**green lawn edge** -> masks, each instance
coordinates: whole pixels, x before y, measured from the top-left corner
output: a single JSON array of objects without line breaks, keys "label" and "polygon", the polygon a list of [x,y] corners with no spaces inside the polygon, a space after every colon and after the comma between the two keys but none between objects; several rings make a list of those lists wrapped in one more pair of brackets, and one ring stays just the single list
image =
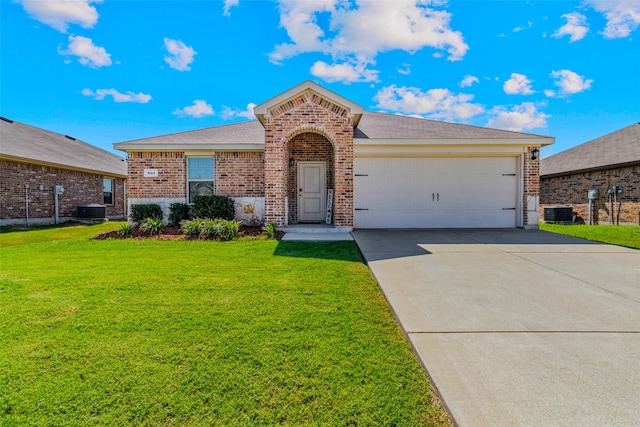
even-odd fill
[{"label": "green lawn edge", "polygon": [[0,291],[0,424],[7,425],[338,425],[449,426],[446,414],[434,403],[428,380],[409,344],[353,242],[286,242],[270,240],[200,241],[90,240],[96,232],[117,229],[119,224],[84,226],[84,233],[73,226],[2,234]]},{"label": "green lawn edge", "polygon": [[589,240],[621,246],[636,249],[640,249],[640,226],[593,225],[575,224],[562,224],[540,223],[540,230],[581,238]]}]

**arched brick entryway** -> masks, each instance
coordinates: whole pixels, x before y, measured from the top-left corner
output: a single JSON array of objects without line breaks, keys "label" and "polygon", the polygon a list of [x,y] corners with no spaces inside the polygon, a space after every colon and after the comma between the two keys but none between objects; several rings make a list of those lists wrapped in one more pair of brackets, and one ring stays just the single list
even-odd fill
[{"label": "arched brick entryway", "polygon": [[300,162],[322,162],[325,166],[325,194],[330,189],[334,190],[334,152],[332,143],[328,138],[319,132],[307,131],[303,132],[291,138],[287,144],[288,150],[289,179],[288,182],[288,222],[292,224],[304,222],[304,218],[300,217],[298,209],[299,201],[299,180],[298,171]]},{"label": "arched brick entryway", "polygon": [[[327,159],[327,188],[334,188],[333,223],[336,227],[353,227],[353,117],[348,110],[320,96],[313,91],[307,90],[282,103],[269,108],[268,114],[261,116],[265,129],[265,218],[267,222],[273,222],[282,227],[291,220],[297,222],[297,211],[291,212],[292,203],[297,203],[297,195],[295,201],[288,201],[291,196],[292,182],[290,159],[293,158],[294,165],[303,158]],[[290,211],[287,218],[285,211]]]}]

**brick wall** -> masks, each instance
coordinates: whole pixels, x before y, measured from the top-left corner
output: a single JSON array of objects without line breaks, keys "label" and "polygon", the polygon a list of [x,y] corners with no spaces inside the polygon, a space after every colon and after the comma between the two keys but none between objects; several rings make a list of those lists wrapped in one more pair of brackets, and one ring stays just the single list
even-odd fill
[{"label": "brick wall", "polygon": [[[566,205],[572,206],[575,213],[587,223],[589,204],[586,192],[591,189],[598,189],[598,198],[593,201],[593,208],[592,219],[595,224],[606,224],[614,222],[638,224],[640,223],[640,165],[626,167],[541,179],[541,201],[540,218],[543,219],[543,208],[547,206]],[[617,203],[613,207],[606,192],[614,185],[622,187],[622,193],[617,195]]]},{"label": "brick wall", "polygon": [[[81,204],[103,203],[103,175],[60,169],[56,168],[2,160],[0,164],[0,219],[5,220],[21,219],[26,218],[25,185],[29,185],[29,219],[44,219],[54,218],[55,214],[53,185],[62,185],[65,190],[63,194],[58,196],[59,208],[59,217],[75,217],[77,213],[77,206]],[[124,216],[125,183],[123,178],[114,178],[114,204],[106,207],[106,216],[111,217]],[[42,184],[43,190],[38,189]]]},{"label": "brick wall", "polygon": [[[129,172],[128,192],[130,198],[186,198],[187,166],[187,157],[184,152],[129,152],[128,157]],[[214,182],[216,194],[232,197],[264,197],[264,156],[262,152],[216,152],[210,154],[215,160],[215,173]],[[144,169],[158,169],[158,177],[144,177]]]},{"label": "brick wall", "polygon": [[[531,199],[532,200],[538,199],[540,194],[540,161],[539,156],[534,160],[531,159],[532,151],[540,148],[536,147],[528,147],[525,156],[524,154],[523,175],[523,224],[526,226],[535,223],[537,226],[537,218],[530,218],[528,217],[533,214],[529,209]],[[536,206],[538,203],[534,203]]]},{"label": "brick wall", "polygon": [[285,213],[284,200],[290,193],[290,170],[288,162],[289,142],[299,135],[306,134],[320,134],[333,145],[334,189],[334,225],[348,227],[353,226],[353,123],[346,110],[310,92],[305,92],[293,99],[271,110],[265,122],[265,213],[267,222],[274,222],[281,226],[285,224]]},{"label": "brick wall", "polygon": [[303,161],[322,161],[326,163],[326,189],[334,189],[333,147],[329,141],[322,135],[314,133],[303,133],[291,139],[289,143],[288,156],[289,159],[294,158],[294,165],[290,167],[289,176],[289,223],[296,223],[298,218],[298,162]]},{"label": "brick wall", "polygon": [[[129,198],[186,197],[186,160],[183,152],[128,152],[128,184],[127,192]],[[158,169],[158,177],[144,177],[144,169]]]},{"label": "brick wall", "polygon": [[231,197],[264,197],[264,152],[216,152],[214,156],[215,160],[215,193],[218,195],[223,195]]}]

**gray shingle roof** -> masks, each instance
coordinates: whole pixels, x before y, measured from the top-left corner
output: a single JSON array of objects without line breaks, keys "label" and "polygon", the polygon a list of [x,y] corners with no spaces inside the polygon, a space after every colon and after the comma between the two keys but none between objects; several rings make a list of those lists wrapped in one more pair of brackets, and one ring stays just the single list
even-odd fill
[{"label": "gray shingle roof", "polygon": [[149,144],[154,145],[171,145],[173,144],[197,146],[203,144],[264,144],[264,127],[256,120],[234,124],[212,127],[196,130],[164,135],[123,142],[115,144],[115,148],[125,150],[129,147]]},{"label": "gray shingle roof", "polygon": [[553,138],[538,135],[460,124],[437,121],[391,114],[374,112],[365,112],[356,130],[355,138],[382,139],[462,139],[466,138],[475,139],[516,139]]},{"label": "gray shingle roof", "polygon": [[85,171],[119,177],[127,177],[127,163],[123,158],[94,146],[76,139],[72,139],[64,135],[14,121],[0,120],[0,156],[7,159],[32,163],[43,164],[59,168]]},{"label": "gray shingle roof", "polygon": [[640,122],[590,141],[541,160],[541,176],[555,176],[585,171],[607,169],[627,165],[640,164]]},{"label": "gray shingle roof", "polygon": [[[364,112],[355,133],[355,138],[364,139],[532,139],[547,138],[551,144],[554,138],[544,136],[466,125],[374,112]],[[240,149],[244,147],[253,149],[264,146],[264,127],[256,120],[245,122],[147,138],[118,143],[113,146],[121,150],[134,150],[141,147],[167,147],[173,145],[184,147],[193,146],[193,148],[214,148],[218,146],[228,146],[232,145]]]}]

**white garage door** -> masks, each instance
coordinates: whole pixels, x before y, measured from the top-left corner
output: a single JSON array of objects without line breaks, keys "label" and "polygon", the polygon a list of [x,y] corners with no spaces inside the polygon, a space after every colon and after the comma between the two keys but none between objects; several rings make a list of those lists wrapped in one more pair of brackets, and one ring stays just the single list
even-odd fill
[{"label": "white garage door", "polygon": [[476,228],[510,228],[516,226],[517,180],[517,165],[515,157],[477,158],[354,158],[354,228]]}]

